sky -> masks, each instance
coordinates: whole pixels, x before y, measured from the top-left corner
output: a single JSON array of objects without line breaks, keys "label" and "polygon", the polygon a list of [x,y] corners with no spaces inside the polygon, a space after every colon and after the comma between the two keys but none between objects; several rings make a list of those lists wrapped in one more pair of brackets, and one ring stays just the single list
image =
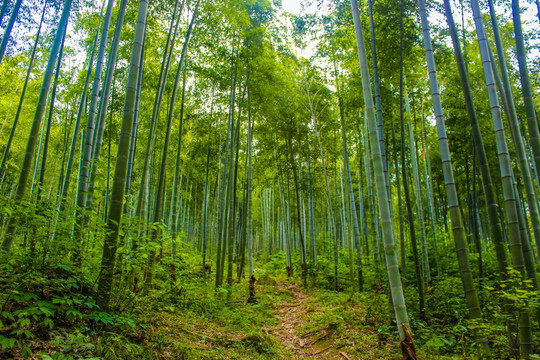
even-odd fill
[{"label": "sky", "polygon": [[283,9],[287,11],[296,15],[300,14],[301,7],[300,5],[301,1],[297,0],[282,0],[282,5]]},{"label": "sky", "polygon": [[[301,3],[305,1],[303,0],[282,0],[282,8],[286,11],[291,13],[295,15],[300,15],[301,13]],[[317,5],[313,4],[309,6],[308,5],[308,9],[303,13],[313,13],[317,12],[316,6]]]}]

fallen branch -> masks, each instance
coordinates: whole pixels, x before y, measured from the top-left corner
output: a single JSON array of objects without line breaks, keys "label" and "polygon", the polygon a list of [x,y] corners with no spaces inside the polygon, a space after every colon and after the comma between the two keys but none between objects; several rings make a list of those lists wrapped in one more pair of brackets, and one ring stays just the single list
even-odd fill
[{"label": "fallen branch", "polygon": [[301,347],[307,346],[311,346],[313,345],[320,340],[328,336],[329,335],[326,331],[325,333],[314,340],[315,341],[309,342],[304,343],[306,344],[301,345]]},{"label": "fallen branch", "polygon": [[311,353],[311,355],[317,355],[328,350],[333,347],[335,346],[333,345],[331,345],[314,353]]},{"label": "fallen branch", "polygon": [[302,338],[317,332],[324,331],[328,329],[327,325],[326,327],[325,327],[318,329],[310,331],[300,336],[302,337]]},{"label": "fallen branch", "polygon": [[341,355],[348,360],[352,360],[346,353],[342,352],[340,352],[340,356]]}]

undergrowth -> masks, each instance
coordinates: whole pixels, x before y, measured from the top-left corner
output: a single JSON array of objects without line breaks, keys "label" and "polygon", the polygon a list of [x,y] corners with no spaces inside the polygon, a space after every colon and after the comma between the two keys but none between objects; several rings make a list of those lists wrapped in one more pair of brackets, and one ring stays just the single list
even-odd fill
[{"label": "undergrowth", "polygon": [[[292,353],[272,331],[279,326],[276,316],[279,306],[295,300],[292,291],[283,284],[300,283],[301,267],[293,265],[293,276],[288,278],[285,269],[285,255],[279,253],[265,261],[256,271],[257,302],[245,303],[248,296],[247,276],[236,277],[232,287],[214,288],[212,272],[203,275],[201,271],[201,257],[187,245],[181,248],[176,259],[164,257],[156,266],[155,286],[151,289],[139,289],[128,283],[133,269],[125,264],[123,281],[115,286],[114,301],[109,309],[100,309],[95,300],[96,279],[87,277],[90,272],[49,259],[38,264],[29,258],[14,259],[0,267],[0,359],[292,359]],[[346,261],[347,255],[344,251],[338,270],[339,289],[334,288],[335,277],[331,276],[333,263],[331,258],[320,257],[317,266],[308,267],[308,287],[294,285],[307,295],[302,314],[305,318],[298,326],[297,333],[314,337],[322,336],[337,349],[360,359],[397,359],[400,353],[396,325],[392,322],[383,270],[365,268],[364,292],[359,292],[356,283],[349,278],[350,273]],[[509,352],[505,322],[508,318],[503,309],[505,301],[513,306],[528,306],[533,313],[539,309],[540,297],[529,284],[521,285],[520,274],[510,271],[509,281],[501,282],[495,278],[484,278],[480,294],[486,320],[483,325],[469,321],[458,272],[440,278],[434,277],[426,290],[426,320],[420,320],[417,294],[412,271],[405,273],[405,294],[413,333],[419,356],[424,359],[473,359],[476,349],[473,332],[480,332],[489,338],[494,358],[504,359]],[[493,259],[487,258],[485,267],[494,266]],[[292,263],[298,264],[299,253],[295,252]],[[451,254],[444,259],[445,264],[453,262]],[[507,289],[528,289],[513,291]]]}]

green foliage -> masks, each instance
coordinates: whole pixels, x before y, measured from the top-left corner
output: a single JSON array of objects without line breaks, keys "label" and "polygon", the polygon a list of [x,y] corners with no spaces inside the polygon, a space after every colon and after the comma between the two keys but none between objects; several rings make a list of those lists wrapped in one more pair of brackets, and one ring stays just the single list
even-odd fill
[{"label": "green foliage", "polygon": [[[167,32],[175,1],[150,1],[144,68],[131,194],[125,198],[125,211],[122,216],[110,309],[101,309],[94,300],[106,232],[105,216],[112,177],[105,168],[114,168],[138,1],[128,2],[102,150],[112,153],[96,162],[97,172],[94,207],[85,210],[81,239],[73,239],[75,179],[80,158],[77,142],[72,181],[61,212],[56,190],[65,170],[64,151],[68,151],[89,57],[100,22],[97,3],[79,0],[70,20],[69,39],[61,69],[56,106],[54,110],[42,200],[36,201],[35,194],[14,203],[12,186],[17,179],[49,49],[54,20],[64,1],[55,0],[47,13],[44,30],[5,174],[0,179],[0,209],[5,219],[19,219],[11,260],[0,268],[0,356],[45,359],[159,359],[292,358],[292,354],[268,329],[277,325],[278,305],[295,301],[295,293],[282,284],[294,284],[302,274],[298,240],[292,240],[292,276],[287,278],[285,244],[278,234],[280,221],[288,221],[287,239],[295,239],[298,226],[291,159],[298,168],[300,197],[309,227],[308,201],[313,194],[316,264],[309,259],[304,269],[308,274],[306,322],[299,327],[306,331],[328,331],[337,348],[345,347],[374,358],[397,358],[396,329],[390,320],[387,278],[382,259],[377,265],[374,254],[376,204],[367,185],[362,94],[349,1],[316,2],[322,11],[298,16],[283,14],[275,0],[200,1],[199,14],[185,63],[186,82],[180,163],[167,162],[164,220],[158,223],[133,217],[149,125]],[[496,359],[508,356],[507,322],[516,322],[504,307],[539,312],[540,295],[512,269],[508,280],[500,281],[490,238],[483,233],[482,279],[478,269],[479,255],[469,249],[473,278],[480,295],[484,324],[469,321],[448,220],[442,167],[432,114],[415,1],[374,1],[375,37],[378,53],[383,123],[396,235],[399,227],[396,168],[390,160],[404,151],[389,140],[398,117],[400,23],[403,19],[404,72],[414,138],[419,149],[429,148],[437,233],[443,276],[435,276],[431,225],[426,226],[433,281],[426,285],[426,320],[420,320],[411,245],[405,238],[405,268],[401,270],[413,336],[421,358],[470,358],[475,352],[474,332],[488,337]],[[239,245],[244,208],[242,200],[246,168],[247,115],[254,124],[253,204],[257,303],[243,304],[247,296],[245,274],[230,287],[214,287],[217,241],[222,224],[219,186],[223,185],[225,135],[230,112],[239,123],[236,193],[235,208],[233,270],[240,265]],[[434,44],[449,141],[463,218],[468,219],[472,174],[471,137],[446,26],[434,28]],[[345,214],[352,230],[348,205],[341,209],[337,180],[342,159],[337,84],[342,98],[356,200],[362,186],[363,230],[362,236],[364,292],[358,293],[356,250],[352,255],[335,230],[338,245],[337,278],[335,273],[334,240],[328,215],[328,197],[336,219]],[[6,143],[29,59],[29,30],[43,1],[27,7],[13,45],[0,66],[0,146]],[[496,169],[497,158],[479,50],[465,21],[463,39],[471,85],[491,168]],[[160,119],[155,134],[146,213],[153,210],[165,124]],[[211,269],[202,272],[202,205],[207,151],[209,155],[206,265]],[[180,200],[180,213],[170,213],[176,164],[184,182],[175,190]],[[511,21],[502,17],[504,49],[511,52],[514,40]],[[196,1],[187,1],[179,28],[179,40],[185,30]],[[156,253],[152,287],[143,288],[149,257]],[[179,119],[174,117],[169,153],[178,151]],[[477,178],[478,206],[485,231],[484,197]],[[161,111],[164,116],[172,88],[170,75]],[[514,94],[520,93],[517,71],[510,73]],[[306,174],[309,160],[312,195],[308,193]],[[495,189],[500,189],[499,171],[492,171]],[[361,10],[362,23],[369,24],[364,1]],[[176,63],[181,45],[178,40],[171,59]],[[169,231],[178,217],[178,229],[175,240]],[[537,322],[533,322],[534,342],[539,343]],[[523,113],[523,100],[516,98],[518,113]],[[420,169],[427,165],[425,157],[418,155]],[[532,71],[534,86],[538,87],[538,71]],[[82,130],[88,116],[83,102]],[[437,18],[437,2],[428,10]],[[232,90],[236,94],[231,113],[230,104]],[[80,251],[83,256],[74,262],[73,254]],[[153,240],[150,235],[155,229],[161,234]],[[371,44],[366,26],[365,43]],[[533,51],[531,62],[539,68]]]},{"label": "green foliage", "polygon": [[70,359],[76,356],[88,356],[101,353],[99,347],[95,346],[92,339],[110,339],[120,333],[136,333],[139,328],[136,322],[131,317],[101,310],[94,300],[91,286],[83,276],[69,266],[61,264],[46,265],[41,267],[35,267],[30,263],[12,261],[3,265],[0,271],[0,286],[2,295],[0,299],[2,304],[0,316],[0,339],[1,353],[6,354],[13,353],[25,358],[35,356],[46,359]]}]

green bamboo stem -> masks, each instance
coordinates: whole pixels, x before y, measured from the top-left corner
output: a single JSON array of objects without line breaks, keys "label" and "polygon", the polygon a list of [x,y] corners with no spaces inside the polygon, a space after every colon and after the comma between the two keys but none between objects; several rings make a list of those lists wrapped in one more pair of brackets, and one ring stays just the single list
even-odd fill
[{"label": "green bamboo stem", "polygon": [[362,132],[362,138],[364,146],[364,164],[369,210],[370,214],[374,252],[374,258],[376,266],[376,276],[379,281],[381,278],[380,270],[381,260],[379,241],[380,236],[379,229],[379,220],[376,211],[376,203],[375,196],[373,192],[372,176],[373,176],[371,165],[372,157],[371,159],[370,141],[367,121],[367,115],[364,119],[366,130]]},{"label": "green bamboo stem", "polygon": [[111,200],[107,225],[107,233],[104,244],[100,275],[98,282],[98,288],[97,292],[100,306],[107,308],[110,301],[117,247],[117,241],[119,233],[123,207],[124,193],[131,136],[131,132],[133,124],[138,80],[143,40],[146,27],[146,23],[148,7],[148,0],[139,0],[137,20],[130,62],[129,73],[127,83],[122,124],[116,160],[114,180],[111,195]]},{"label": "green bamboo stem", "polygon": [[[532,90],[527,62],[521,19],[519,0],[512,0],[512,17],[515,37],[516,49],[516,54],[518,62],[521,84],[522,95],[524,101],[530,141],[534,156],[534,161],[537,168],[540,168],[540,133],[534,101],[534,95]],[[533,223],[533,228],[537,245],[540,245],[540,217],[537,219],[532,219]]]},{"label": "green bamboo stem", "polygon": [[403,214],[402,198],[400,173],[401,173],[398,162],[397,149],[394,124],[392,122],[392,134],[394,162],[396,174],[396,178],[398,197],[398,214],[399,218],[400,238],[400,253],[401,269],[403,278],[405,278],[406,270],[406,259],[405,236]]},{"label": "green bamboo stem", "polygon": [[308,191],[308,209],[309,227],[310,249],[310,254],[312,265],[317,266],[317,254],[315,242],[314,225],[314,196],[312,187],[311,176],[311,163],[310,158],[308,155],[307,164],[308,167],[307,171]]},{"label": "green bamboo stem", "polygon": [[[529,203],[531,219],[537,250],[540,253],[540,218],[534,184],[531,176],[529,163],[525,151],[520,131],[519,124],[507,68],[505,56],[495,11],[492,0],[489,1],[491,19],[495,40],[501,73],[502,87],[499,87],[502,95],[503,102],[512,134],[513,141],[515,145],[519,160],[520,167]],[[533,145],[533,152],[535,155],[532,135],[531,133],[531,145]],[[498,78],[498,72],[493,70],[495,77]],[[526,115],[529,116],[530,109]],[[536,154],[534,161],[536,165]],[[527,108],[527,100],[526,102],[526,110]]]},{"label": "green bamboo stem", "polygon": [[[481,321],[482,317],[477,293],[474,284],[468,258],[467,238],[461,213],[457,191],[453,173],[452,164],[444,120],[433,51],[430,34],[428,18],[424,0],[419,0],[419,6],[424,42],[425,51],[431,88],[434,114],[436,119],[442,165],[444,175],[448,206],[452,224],[452,231],[454,238],[462,282],[469,312],[469,317],[477,321]],[[479,358],[490,358],[490,352],[488,340],[481,336],[477,337],[480,349],[479,354]]]},{"label": "green bamboo stem", "polygon": [[[508,207],[507,212],[516,212],[515,206],[517,199],[515,198],[513,170],[505,137],[500,107],[495,84],[494,74],[492,69],[490,52],[478,2],[477,0],[472,0],[471,3],[484,71],[488,94],[496,137],[503,184],[503,195],[505,198],[505,204]],[[519,309],[520,314],[519,319],[519,337],[520,357],[524,358],[528,358],[532,350],[531,337],[531,331],[529,319],[529,314],[527,309]],[[513,259],[514,267],[524,275],[524,262],[522,250],[522,239],[515,234],[513,239],[511,232],[511,251]],[[528,166],[524,169],[524,165],[520,160],[520,167],[522,171],[522,176],[526,176],[528,171],[530,180],[530,170]],[[507,220],[510,228],[510,220],[515,218],[516,214],[507,214]],[[523,160],[521,150],[523,150],[523,143],[521,142],[521,149],[518,149],[518,157]],[[534,199],[533,204],[529,206],[534,206],[538,200]],[[532,207],[530,210],[532,215]]]},{"label": "green bamboo stem", "polygon": [[0,9],[0,26],[1,24],[3,19],[7,12],[7,10],[8,0],[3,0]]},{"label": "green bamboo stem", "polygon": [[[14,200],[17,202],[21,201],[24,197],[34,155],[34,152],[41,123],[45,110],[57,57],[72,5],[72,0],[65,0],[63,9],[50,52],[49,59],[45,70],[42,84],[28,140]],[[17,225],[17,217],[13,216],[9,218],[8,226],[3,241],[1,249],[6,260],[12,246]]]},{"label": "green bamboo stem", "polygon": [[380,88],[380,82],[378,72],[378,66],[375,33],[375,27],[373,15],[373,0],[368,0],[368,8],[370,28],[370,38],[371,44],[372,64],[373,72],[374,92],[377,118],[378,138],[381,154],[383,161],[386,185],[389,201],[390,211],[393,212],[390,190],[388,166],[384,142],[381,99]]},{"label": "green bamboo stem", "polygon": [[96,68],[94,72],[94,77],[88,113],[88,117],[85,137],[83,156],[81,160],[81,173],[79,177],[81,182],[77,196],[76,220],[78,225],[75,228],[75,237],[76,241],[80,241],[78,238],[82,236],[82,228],[87,220],[83,214],[86,206],[86,199],[88,191],[91,169],[91,162],[94,144],[94,131],[96,127],[96,116],[98,100],[100,89],[106,49],[113,7],[114,7],[114,0],[108,0],[107,7],[103,21],[102,31],[96,61]]},{"label": "green bamboo stem", "polygon": [[345,125],[343,104],[341,96],[339,93],[339,84],[338,86],[338,99],[340,111],[340,120],[342,136],[343,157],[346,169],[349,188],[349,199],[352,210],[353,234],[353,239],[354,243],[357,248],[357,259],[359,291],[363,291],[363,282],[362,257],[360,241],[360,232],[353,189],[349,158]]},{"label": "green bamboo stem", "polygon": [[[153,221],[154,225],[158,225],[163,220],[163,198],[165,190],[165,185],[167,161],[168,155],[172,122],[174,115],[179,83],[182,71],[184,68],[184,62],[187,55],[188,46],[195,20],[197,16],[197,10],[195,10],[192,17],[186,34],[182,52],[178,65],[171,98],[167,121],[166,130],[161,163],[158,181],[158,187],[156,193],[156,200],[153,217]],[[147,288],[151,287],[153,278],[153,267],[156,253],[156,249],[152,248],[149,254],[147,263],[145,285]],[[151,230],[151,238],[154,243],[159,242],[160,228],[153,226]]]},{"label": "green bamboo stem", "polygon": [[467,70],[460,46],[457,32],[452,15],[449,1],[445,0],[445,9],[448,23],[454,47],[454,53],[460,76],[465,102],[471,125],[473,139],[477,153],[487,207],[490,232],[495,248],[499,271],[503,280],[507,278],[507,269],[508,263],[506,257],[506,251],[498,213],[498,204],[496,199],[494,187],[490,171],[487,157],[472,96]]},{"label": "green bamboo stem", "polygon": [[22,2],[22,0],[17,0],[14,5],[12,11],[11,15],[5,30],[4,34],[0,43],[0,64],[2,62],[12,30],[15,22],[18,16],[19,12]]},{"label": "green bamboo stem", "polygon": [[184,0],[178,13],[178,6],[179,0],[176,0],[173,15],[171,19],[169,29],[162,60],[159,78],[153,105],[152,116],[150,122],[150,127],[147,140],[143,167],[136,210],[136,216],[140,221],[146,217],[145,210],[147,208],[148,190],[148,180],[150,169],[151,154],[153,153],[153,147],[154,143],[156,126],[159,119],[164,91],[166,86],[178,28],[184,4]]},{"label": "green bamboo stem", "polygon": [[[107,64],[107,68],[105,73],[96,120],[96,127],[97,131],[94,131],[94,138],[92,142],[91,167],[89,177],[90,175],[85,205],[86,209],[90,209],[92,205],[98,166],[98,162],[100,157],[104,133],[106,125],[106,118],[111,95],[115,92],[112,90],[114,86],[114,72],[115,72],[120,39],[124,21],[127,4],[127,0],[121,0],[116,21],[114,34],[110,48]],[[143,66],[140,67],[142,72]],[[129,182],[130,176],[127,177]],[[136,125],[132,128],[136,129]],[[128,170],[128,175],[131,173]]]},{"label": "green bamboo stem", "polygon": [[408,316],[399,271],[398,261],[394,247],[394,235],[393,222],[389,207],[388,199],[388,195],[384,178],[384,166],[381,155],[380,146],[378,146],[377,127],[377,123],[375,114],[366,54],[357,1],[351,0],[351,5],[356,37],[358,55],[360,66],[365,107],[368,121],[368,125],[371,141],[371,151],[373,155],[375,169],[378,204],[382,223],[384,247],[388,272],[388,278],[390,285],[395,312],[397,325],[403,349],[403,353],[406,358],[413,358],[409,354],[415,354],[414,346],[412,342],[412,337],[408,330],[409,325]]},{"label": "green bamboo stem", "polygon": [[[17,110],[7,142],[4,149],[2,159],[0,165],[0,178],[3,178],[4,173],[7,160],[8,159],[11,146],[15,133],[25,97],[26,92],[32,69],[37,47],[39,42],[40,37],[48,2],[44,6],[41,16],[41,18],[36,37],[34,43],[30,60],[27,70],[25,80],[21,94]],[[5,0],[3,6],[5,6],[7,0]]]},{"label": "green bamboo stem", "polygon": [[51,130],[53,116],[56,98],[58,84],[58,80],[60,75],[63,53],[66,34],[66,28],[64,32],[56,66],[55,75],[51,96],[47,121],[43,150],[42,159],[41,161],[39,178],[37,184],[38,185],[37,196],[38,201],[41,199],[43,183],[44,181],[48,152],[48,148]]},{"label": "green bamboo stem", "polygon": [[[253,190],[252,162],[253,152],[253,121],[251,117],[251,111],[249,91],[248,89],[248,152],[247,156],[248,158],[247,191],[247,232],[248,254],[248,260],[250,283],[250,287],[253,280],[253,287],[254,285],[254,274],[253,253],[254,249],[253,226],[253,198],[252,194]],[[252,295],[251,288],[250,288],[250,299]]]},{"label": "green bamboo stem", "polygon": [[409,143],[413,176],[413,180],[415,193],[416,206],[417,222],[418,222],[421,239],[422,261],[422,268],[423,280],[428,283],[431,281],[429,261],[427,247],[426,234],[424,220],[424,216],[422,186],[418,170],[418,162],[416,154],[416,148],[411,123],[407,122],[409,138]]},{"label": "green bamboo stem", "polygon": [[437,276],[442,276],[442,271],[439,253],[438,240],[436,228],[435,210],[432,179],[432,175],[430,162],[429,147],[427,144],[427,137],[425,131],[424,102],[422,95],[422,117],[421,121],[422,129],[422,144],[424,163],[424,176],[425,180],[428,210],[428,214],[430,219],[433,241],[433,245],[434,257],[437,274]]}]

